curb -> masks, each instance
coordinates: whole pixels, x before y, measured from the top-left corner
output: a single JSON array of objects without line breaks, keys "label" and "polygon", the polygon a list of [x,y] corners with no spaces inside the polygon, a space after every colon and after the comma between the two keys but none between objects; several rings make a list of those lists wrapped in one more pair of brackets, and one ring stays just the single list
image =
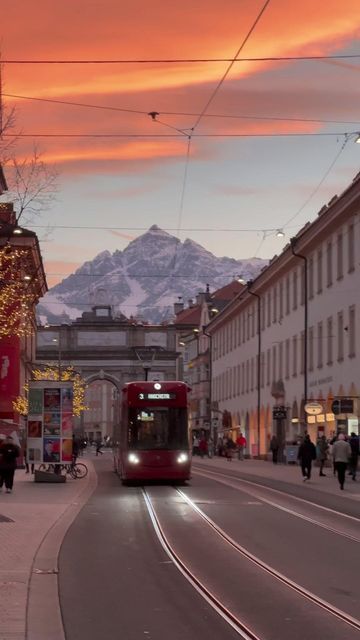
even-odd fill
[{"label": "curb", "polygon": [[89,468],[89,478],[85,487],[75,499],[68,506],[51,527],[45,535],[34,557],[31,569],[28,590],[26,613],[26,640],[65,640],[65,636],[59,598],[58,573],[58,557],[63,540],[68,530],[78,514],[96,489],[97,485],[97,476],[92,464]]}]

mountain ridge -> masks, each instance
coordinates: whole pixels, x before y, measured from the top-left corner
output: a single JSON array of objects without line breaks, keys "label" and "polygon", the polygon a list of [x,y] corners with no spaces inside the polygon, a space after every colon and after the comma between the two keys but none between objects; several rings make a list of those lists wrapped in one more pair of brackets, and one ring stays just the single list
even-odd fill
[{"label": "mountain ridge", "polygon": [[73,273],[50,289],[38,304],[38,315],[41,322],[55,323],[74,319],[96,304],[107,304],[112,305],[116,313],[131,317],[139,317],[143,320],[155,323],[172,320],[174,302],[180,298],[186,301],[193,298],[208,285],[212,291],[220,288],[238,276],[248,280],[255,278],[268,261],[258,258],[239,260],[225,256],[217,257],[198,243],[188,238],[183,241],[163,230],[156,225],[152,225],[148,231],[131,241],[123,251],[117,249],[112,253],[107,250],[102,251],[91,260],[86,262]]}]

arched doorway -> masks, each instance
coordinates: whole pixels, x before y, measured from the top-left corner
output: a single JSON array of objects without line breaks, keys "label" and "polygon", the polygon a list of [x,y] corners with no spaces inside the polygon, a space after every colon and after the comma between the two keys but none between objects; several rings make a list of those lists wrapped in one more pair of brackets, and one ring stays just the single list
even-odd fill
[{"label": "arched doorway", "polygon": [[85,394],[85,403],[88,409],[82,413],[81,424],[81,430],[82,434],[89,442],[93,442],[101,438],[101,440],[110,446],[112,443],[116,427],[120,419],[120,385],[118,379],[101,371],[86,378],[87,388]]}]

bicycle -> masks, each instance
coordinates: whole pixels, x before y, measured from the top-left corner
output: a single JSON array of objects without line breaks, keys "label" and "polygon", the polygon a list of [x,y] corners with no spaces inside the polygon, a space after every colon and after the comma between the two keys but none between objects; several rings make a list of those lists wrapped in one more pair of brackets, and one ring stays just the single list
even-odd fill
[{"label": "bicycle", "polygon": [[44,471],[56,473],[61,473],[63,470],[68,475],[74,479],[83,479],[88,473],[88,468],[84,463],[72,462],[67,464],[56,464],[52,463],[48,464],[43,463],[39,466],[39,470]]}]

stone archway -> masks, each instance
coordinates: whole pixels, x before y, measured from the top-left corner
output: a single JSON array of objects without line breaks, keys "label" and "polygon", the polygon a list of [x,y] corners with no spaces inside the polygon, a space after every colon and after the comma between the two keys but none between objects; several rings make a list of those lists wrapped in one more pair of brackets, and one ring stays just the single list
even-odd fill
[{"label": "stone archway", "polygon": [[112,440],[120,420],[121,403],[121,392],[122,384],[118,377],[101,370],[84,377],[87,387],[85,399],[89,407],[88,411],[83,412],[81,422],[81,430],[89,440],[97,440],[99,436],[104,440],[108,439]]}]

